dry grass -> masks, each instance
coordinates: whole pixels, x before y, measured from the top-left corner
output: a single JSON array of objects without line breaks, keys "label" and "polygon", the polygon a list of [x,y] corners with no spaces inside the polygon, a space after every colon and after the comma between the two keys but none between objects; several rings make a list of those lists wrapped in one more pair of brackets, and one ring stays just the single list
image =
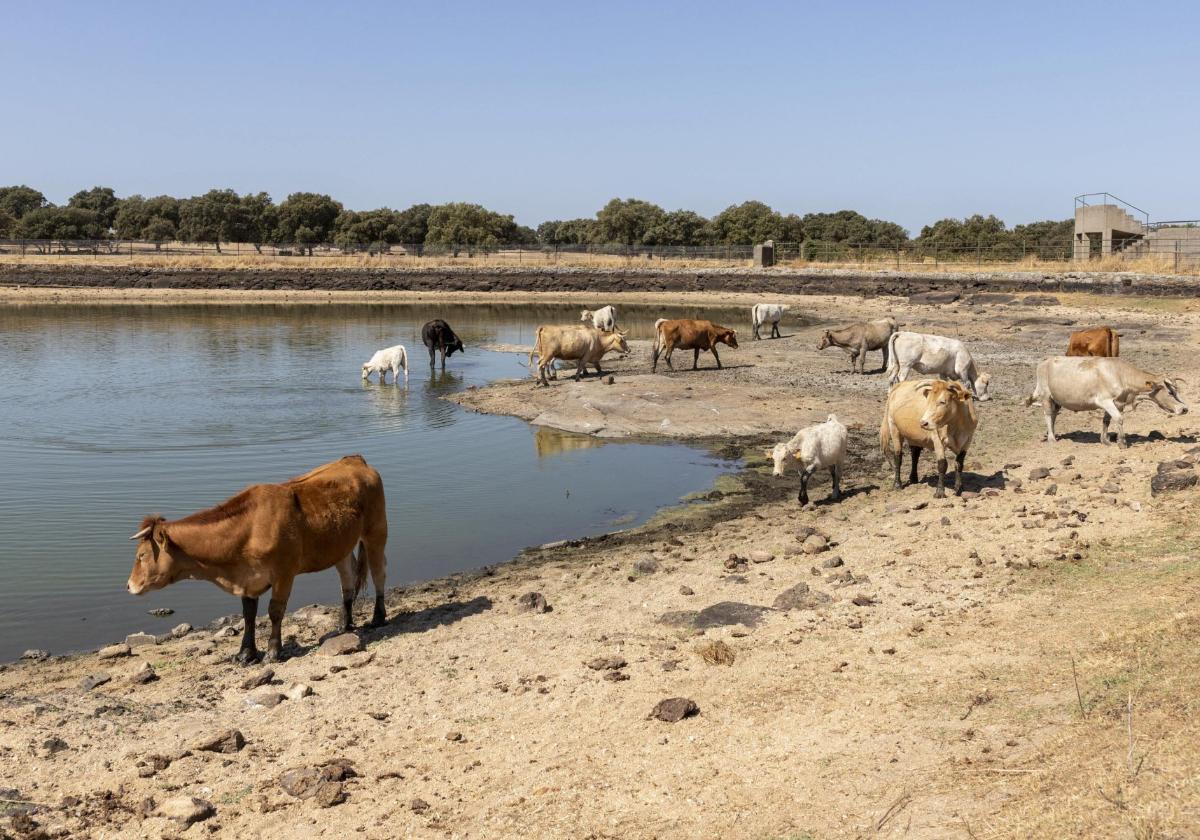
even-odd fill
[{"label": "dry grass", "polygon": [[[228,245],[225,253],[179,253],[147,249],[117,254],[70,253],[38,254],[0,254],[0,265],[106,266],[140,268],[242,270],[416,269],[455,267],[514,267],[543,268],[566,267],[626,269],[632,268],[689,270],[752,267],[751,260],[731,257],[656,257],[515,250],[473,255],[410,256],[399,253],[372,256],[368,254],[322,254],[311,257],[275,255],[233,250]],[[839,262],[780,261],[779,268],[791,270],[855,270],[947,273],[983,271],[1004,272],[1064,273],[1081,271],[1181,275],[1196,274],[1200,267],[1185,259],[1177,268],[1173,259],[1151,256],[1132,258],[1110,257],[1085,263],[1041,260],[1033,257],[1017,261],[994,262],[916,260],[881,254]]]}]

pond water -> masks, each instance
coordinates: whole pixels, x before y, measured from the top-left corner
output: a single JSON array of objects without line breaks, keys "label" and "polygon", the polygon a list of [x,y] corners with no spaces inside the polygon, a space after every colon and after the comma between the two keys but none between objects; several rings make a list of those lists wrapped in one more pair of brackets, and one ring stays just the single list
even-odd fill
[{"label": "pond water", "polygon": [[[579,318],[576,307],[417,304],[235,305],[46,305],[0,306],[0,661],[11,660],[30,647],[65,652],[103,645],[138,629],[161,634],[183,620],[197,625],[240,609],[237,600],[207,582],[187,581],[137,599],[124,591],[134,551],[127,538],[149,512],[175,518],[214,505],[253,482],[280,481],[346,454],[361,453],[384,477],[389,519],[389,585],[410,583],[507,560],[529,545],[634,526],[691,491],[702,490],[732,464],[684,445],[605,442],[530,426],[517,419],[473,414],[439,397],[445,393],[503,378],[527,376],[516,355],[479,350],[483,343],[530,344],[538,323],[569,323]],[[446,372],[431,371],[419,336],[422,323],[442,316],[461,334],[468,352],[450,358]],[[410,348],[409,385],[362,383],[359,368],[376,349],[398,343]],[[339,600],[335,571],[298,577],[289,606]],[[668,309],[620,312],[634,335],[650,335],[652,322]],[[173,608],[170,618],[150,617],[149,609]]]}]

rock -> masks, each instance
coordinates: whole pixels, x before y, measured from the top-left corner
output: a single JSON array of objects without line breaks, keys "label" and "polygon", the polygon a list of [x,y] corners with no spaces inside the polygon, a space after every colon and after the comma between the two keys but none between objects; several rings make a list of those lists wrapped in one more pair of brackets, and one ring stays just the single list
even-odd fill
[{"label": "rock", "polygon": [[190,749],[203,752],[212,752],[226,754],[232,754],[240,751],[245,746],[245,739],[239,729],[227,729],[206,734],[195,739],[190,745]]},{"label": "rock", "polygon": [[930,291],[908,295],[908,300],[909,304],[924,305],[938,304],[937,305],[954,303],[960,299],[960,294],[952,291],[944,291],[940,292]]},{"label": "rock", "polygon": [[1058,489],[1057,484],[1051,484],[1044,490],[1044,495],[1053,496],[1057,494]]},{"label": "rock", "polygon": [[1119,485],[1110,482],[1103,485],[1099,488],[1100,492],[1111,495],[1115,495],[1120,493],[1121,489]]},{"label": "rock", "polygon": [[950,526],[952,523],[948,516],[942,516],[939,521],[940,525],[945,526]]},{"label": "rock", "polygon": [[633,570],[635,574],[642,575],[648,575],[656,573],[660,570],[660,565],[658,561],[652,557],[644,557],[637,560],[633,563]]},{"label": "rock", "polygon": [[775,599],[772,606],[775,610],[787,611],[795,609],[810,610],[817,609],[831,602],[832,598],[827,594],[818,591],[814,591],[805,583],[799,583],[781,593]]},{"label": "rock", "polygon": [[101,648],[98,652],[98,657],[102,659],[111,659],[128,656],[132,653],[129,645],[122,643],[118,643]]},{"label": "rock", "polygon": [[302,799],[312,798],[316,793],[319,787],[325,780],[320,769],[316,768],[298,768],[285,771],[278,779],[279,786],[291,796]]},{"label": "rock", "polygon": [[853,597],[851,601],[854,605],[862,607],[873,606],[877,604],[878,600],[870,595],[860,594]]},{"label": "rock", "polygon": [[430,805],[422,799],[418,798],[414,798],[410,803],[409,806],[412,811],[419,814],[428,812],[430,809]]},{"label": "rock", "polygon": [[542,594],[537,592],[531,592],[521,595],[517,600],[518,608],[524,611],[540,614],[549,612],[551,608]]},{"label": "rock", "polygon": [[269,708],[274,708],[286,699],[285,695],[270,686],[263,686],[247,695],[242,702],[247,709],[253,710]]},{"label": "rock", "polygon": [[743,571],[747,566],[747,561],[735,554],[730,554],[723,563],[723,568],[730,571]]},{"label": "rock", "polygon": [[41,745],[44,755],[51,756],[65,750],[69,749],[69,744],[64,740],[56,736],[53,736],[44,740]]},{"label": "rock", "polygon": [[1067,456],[1060,461],[1061,465],[1065,467],[1071,466],[1074,462],[1075,459],[1074,456]]},{"label": "rock", "polygon": [[155,617],[166,617],[174,614],[175,611],[172,608],[164,607],[149,610],[148,614]]},{"label": "rock", "polygon": [[90,691],[111,681],[111,676],[107,673],[101,672],[86,676],[80,681],[79,686],[82,691]]},{"label": "rock", "polygon": [[1039,467],[1031,470],[1028,475],[1028,479],[1032,481],[1041,480],[1050,476],[1050,470],[1045,467]]},{"label": "rock", "polygon": [[212,638],[216,640],[232,637],[237,635],[237,630],[230,626],[226,626],[219,629],[214,632]]},{"label": "rock", "polygon": [[694,626],[699,629],[707,629],[738,624],[753,628],[759,624],[764,613],[768,612],[770,608],[744,603],[727,601],[711,605],[699,611],[694,622]]},{"label": "rock", "polygon": [[30,649],[23,652],[21,656],[21,660],[44,661],[49,658],[50,655],[48,651],[37,649]]},{"label": "rock", "polygon": [[245,678],[240,684],[242,690],[250,690],[270,683],[274,679],[275,673],[273,668],[264,668],[252,675]]},{"label": "rock", "polygon": [[193,626],[185,622],[177,625],[170,631],[171,638],[181,638],[189,634],[193,631]]},{"label": "rock", "polygon": [[447,741],[456,742],[460,742],[464,740],[464,737],[461,732],[454,731],[446,733],[445,738]]},{"label": "rock", "polygon": [[339,656],[357,652],[362,649],[362,641],[359,636],[354,633],[343,633],[331,637],[322,642],[317,651],[318,655],[333,656]]},{"label": "rock", "polygon": [[1060,303],[1058,298],[1052,295],[1032,294],[1023,298],[1022,303],[1031,306],[1058,306]]},{"label": "rock", "polygon": [[695,594],[693,589],[685,585],[684,585],[679,588],[679,593],[684,596],[691,596]]},{"label": "rock", "polygon": [[650,713],[650,718],[670,723],[674,723],[689,717],[699,714],[699,708],[695,702],[689,699],[677,697],[665,699],[659,702]]},{"label": "rock", "polygon": [[826,538],[819,534],[810,534],[804,541],[802,545],[802,549],[805,554],[812,555],[824,552],[829,548],[828,542]]},{"label": "rock", "polygon": [[775,555],[767,551],[761,550],[750,551],[749,558],[753,563],[764,563],[773,561],[775,559]]},{"label": "rock", "polygon": [[702,643],[695,648],[696,653],[709,665],[718,665],[733,666],[736,657],[734,652],[725,642],[718,640],[710,640]]},{"label": "rock", "polygon": [[155,681],[158,677],[152,665],[148,661],[143,661],[140,665],[130,676],[130,681],[135,684],[146,684]]},{"label": "rock", "polygon": [[1156,473],[1151,479],[1150,485],[1152,496],[1157,496],[1163,493],[1180,491],[1195,486],[1198,480],[1197,473],[1192,469],[1183,470],[1175,469]]},{"label": "rock", "polygon": [[312,689],[308,684],[294,682],[288,685],[283,692],[285,697],[291,701],[296,701],[314,694]]},{"label": "rock", "polygon": [[602,678],[606,681],[615,682],[629,680],[630,678],[626,672],[622,671],[607,671]]},{"label": "rock", "polygon": [[595,670],[611,670],[623,668],[628,664],[623,657],[614,656],[608,657],[596,657],[583,663],[590,669]]},{"label": "rock", "polygon": [[209,801],[189,796],[182,796],[166,800],[158,809],[158,815],[173,820],[183,826],[188,826],[211,818],[215,813],[214,807]]},{"label": "rock", "polygon": [[335,805],[340,804],[346,800],[346,796],[343,783],[334,781],[326,781],[319,784],[313,798],[315,803],[322,808],[327,808]]},{"label": "rock", "polygon": [[823,561],[821,565],[824,568],[830,569],[839,567],[843,565],[843,559],[839,556],[833,556]]},{"label": "rock", "polygon": [[144,646],[152,646],[158,643],[156,636],[142,632],[131,634],[126,637],[125,644],[132,648]]},{"label": "rock", "polygon": [[615,377],[611,374],[606,377],[605,382],[607,385],[611,385],[615,384]]}]

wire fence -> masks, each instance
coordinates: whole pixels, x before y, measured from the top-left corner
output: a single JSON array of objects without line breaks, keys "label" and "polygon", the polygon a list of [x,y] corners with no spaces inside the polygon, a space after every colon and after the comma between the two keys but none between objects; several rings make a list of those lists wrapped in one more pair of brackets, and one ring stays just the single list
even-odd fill
[{"label": "wire fence", "polygon": [[[326,243],[283,244],[155,242],[136,240],[34,240],[0,239],[0,260],[6,261],[132,263],[242,262],[250,265],[280,263],[291,265],[340,259],[350,264],[410,265],[430,264],[545,266],[695,265],[699,267],[752,266],[755,248],[749,245],[655,246],[612,244],[504,245],[387,244],[353,245]],[[982,270],[999,266],[1070,264],[1086,270],[1115,270],[1194,271],[1200,268],[1200,227],[1157,230],[1144,237],[1104,239],[1082,236],[1068,241],[1036,242],[1007,239],[998,241],[950,245],[913,241],[892,245],[815,241],[774,244],[773,263],[787,267],[845,266],[884,269]]]}]

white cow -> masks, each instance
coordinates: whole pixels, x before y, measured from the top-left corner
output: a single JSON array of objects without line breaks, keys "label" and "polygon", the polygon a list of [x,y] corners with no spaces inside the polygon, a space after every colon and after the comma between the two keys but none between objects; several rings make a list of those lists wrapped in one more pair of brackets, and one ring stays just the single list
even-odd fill
[{"label": "white cow", "polygon": [[613,306],[609,305],[596,310],[581,310],[581,322],[587,323],[590,322],[596,328],[607,331],[613,331],[616,325],[615,316],[615,310]]},{"label": "white cow", "polygon": [[990,379],[989,374],[979,374],[971,355],[960,340],[939,336],[902,331],[890,335],[888,346],[889,361],[887,371],[891,384],[907,379],[912,372],[930,375],[962,382],[980,402],[991,399],[988,387]]},{"label": "white cow", "polygon": [[1040,401],[1044,411],[1049,443],[1056,441],[1054,429],[1056,417],[1061,408],[1076,411],[1103,410],[1101,442],[1109,444],[1109,421],[1115,421],[1118,445],[1126,446],[1123,427],[1123,415],[1142,402],[1152,402],[1169,414],[1180,415],[1188,413],[1188,407],[1179,396],[1178,387],[1182,381],[1146,372],[1120,358],[1084,357],[1050,357],[1038,364],[1034,391],[1025,401],[1026,407]]},{"label": "white cow", "polygon": [[841,497],[840,480],[847,447],[848,432],[845,426],[841,424],[835,414],[830,414],[825,422],[802,429],[789,441],[780,443],[766,453],[774,462],[773,476],[784,476],[790,467],[801,471],[801,484],[798,498],[802,505],[808,503],[807,485],[812,474],[819,468],[829,469],[832,481],[831,499],[837,501]]},{"label": "white cow", "polygon": [[759,340],[759,328],[767,324],[771,324],[771,338],[780,338],[779,323],[789,307],[785,305],[760,303],[753,306],[752,311],[753,334],[754,340]]},{"label": "white cow", "polygon": [[388,370],[393,373],[393,382],[397,382],[401,370],[407,384],[408,379],[407,349],[401,344],[377,351],[370,360],[362,365],[362,378],[367,381],[371,373],[378,373],[380,385],[384,383]]}]

